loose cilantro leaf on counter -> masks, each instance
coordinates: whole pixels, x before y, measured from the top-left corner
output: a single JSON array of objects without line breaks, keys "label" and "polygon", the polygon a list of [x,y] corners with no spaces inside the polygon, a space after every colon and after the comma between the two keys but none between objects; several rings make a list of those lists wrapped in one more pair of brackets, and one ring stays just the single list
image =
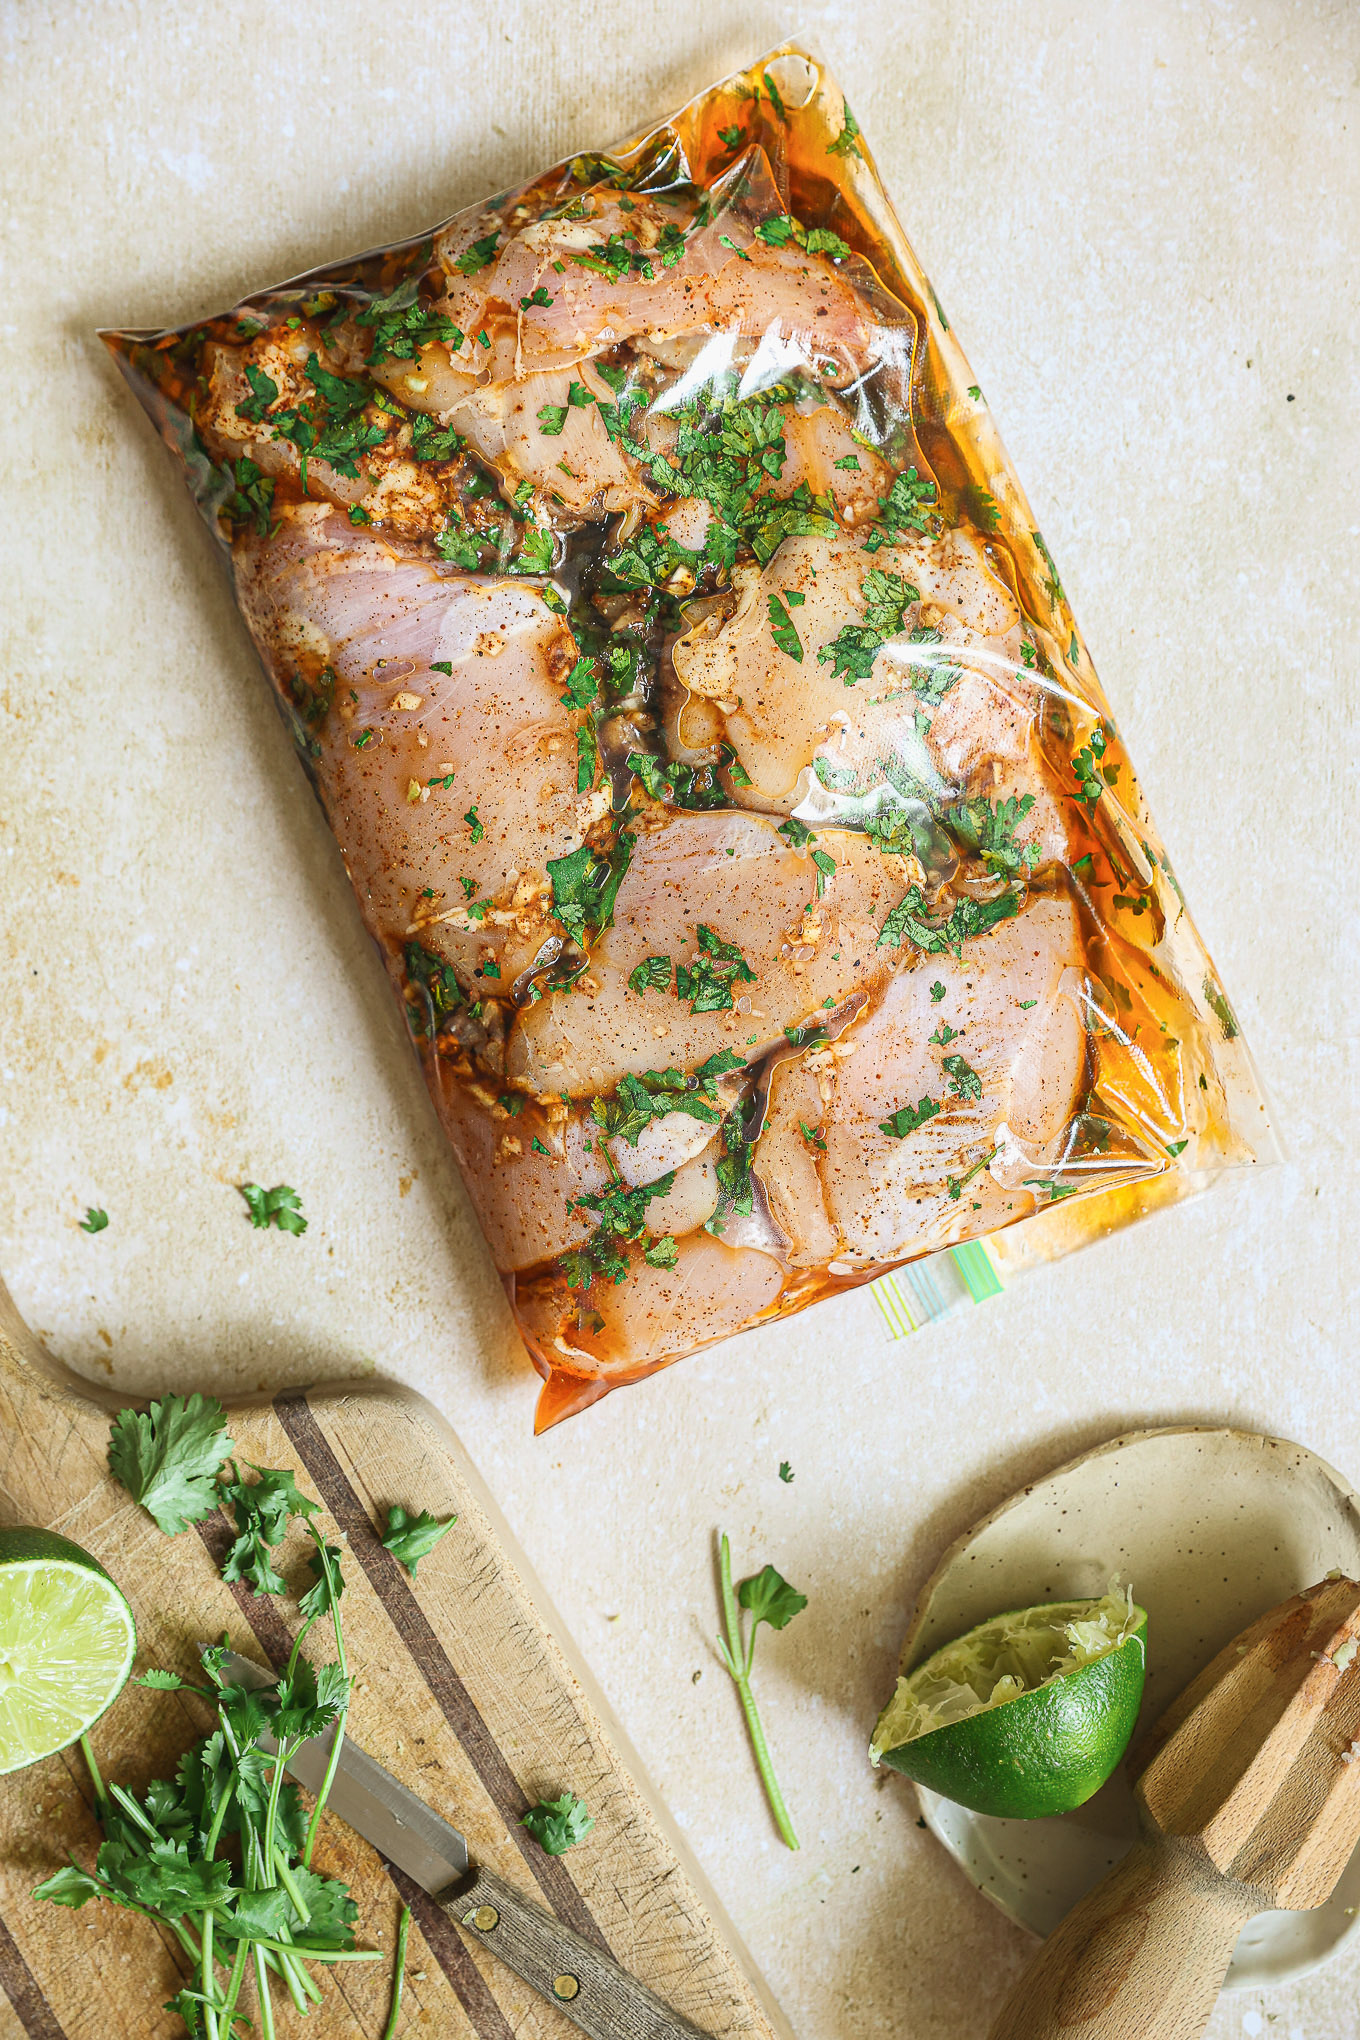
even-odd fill
[{"label": "loose cilantro leaf on counter", "polygon": [[733,1009],[732,987],[735,982],[755,982],[755,975],[746,962],[739,947],[718,937],[711,928],[699,923],[696,929],[698,953],[690,966],[680,965],[676,968],[675,995],[681,1000],[690,1000],[692,1014]]},{"label": "loose cilantro leaf on counter", "polygon": [[297,1236],[307,1231],[307,1221],[301,1212],[299,1194],[289,1186],[281,1184],[267,1190],[254,1182],[237,1186],[247,1205],[252,1226],[257,1229],[267,1229],[272,1224],[277,1230]]},{"label": "loose cilantro leaf on counter", "polygon": [[777,1630],[783,1629],[793,1617],[808,1605],[807,1596],[792,1587],[773,1566],[767,1564],[760,1573],[742,1580],[737,1589],[739,1604],[752,1615],[752,1630],[763,1622]]},{"label": "loose cilantro leaf on counter", "polygon": [[78,1222],[81,1230],[92,1235],[106,1229],[109,1223],[107,1211],[96,1207],[88,1207],[84,1218]]},{"label": "loose cilantro leaf on counter", "polygon": [[152,1404],[147,1412],[124,1409],[113,1422],[108,1454],[110,1471],[145,1508],[166,1535],[176,1535],[190,1524],[203,1520],[217,1506],[216,1474],[235,1447],[226,1430],[222,1405],[214,1398],[194,1394],[188,1398],[172,1395]]},{"label": "loose cilantro leaf on counter", "polygon": [[786,1484],[791,1484],[795,1477],[790,1464],[787,1460],[783,1460],[779,1463],[778,1474],[780,1481]]},{"label": "loose cilantro leaf on counter", "polygon": [[900,1107],[885,1121],[879,1123],[882,1132],[896,1139],[903,1139],[941,1112],[940,1105],[925,1095],[915,1107],[908,1105]]},{"label": "loose cilantro leaf on counter", "polygon": [[313,1575],[314,1583],[299,1599],[299,1608],[305,1619],[315,1619],[333,1610],[344,1592],[345,1585],[340,1568],[342,1554],[338,1546],[326,1544],[318,1540],[308,1559],[309,1569]]},{"label": "loose cilantro leaf on counter", "polygon": [[553,1800],[541,1801],[524,1815],[521,1822],[548,1855],[559,1856],[585,1838],[596,1825],[584,1802],[568,1791]]},{"label": "loose cilantro leaf on counter", "polygon": [[427,1557],[457,1520],[456,1514],[440,1520],[423,1510],[411,1515],[401,1504],[392,1504],[388,1512],[387,1530],[382,1540],[384,1548],[390,1552],[416,1577],[419,1559]]}]

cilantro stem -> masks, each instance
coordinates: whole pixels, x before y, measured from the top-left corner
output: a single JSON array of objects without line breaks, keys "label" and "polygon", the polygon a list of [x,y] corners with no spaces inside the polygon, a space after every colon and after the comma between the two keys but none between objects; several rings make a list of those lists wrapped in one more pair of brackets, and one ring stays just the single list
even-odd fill
[{"label": "cilantro stem", "polygon": [[720,1590],[726,1641],[718,1640],[725,1665],[736,1685],[757,1765],[780,1836],[792,1851],[800,1848],[773,1767],[766,1738],[750,1683],[755,1637],[754,1623],[748,1643],[743,1643],[740,1615],[732,1578],[729,1537],[723,1532],[720,1543]]},{"label": "cilantro stem", "polygon": [[276,1843],[273,1847],[273,1861],[280,1882],[287,1893],[304,1926],[310,1925],[311,1913],[283,1852]]},{"label": "cilantro stem", "polygon": [[304,1867],[310,1868],[320,1818],[341,1758],[349,1696],[347,1660],[339,1611],[339,1593],[333,1573],[330,1555],[324,1539],[309,1520],[307,1527],[317,1547],[328,1590],[339,1668],[346,1681],[346,1702],[338,1711],[331,1730],[331,1744],[329,1760],[309,1823],[302,1858]]},{"label": "cilantro stem", "polygon": [[383,2031],[382,2040],[395,2040],[398,2019],[402,1997],[410,1925],[412,1915],[409,1907],[403,1904],[400,1915],[394,1960],[394,1973],[391,2004],[388,2018]]},{"label": "cilantro stem", "polygon": [[79,1745],[90,1773],[95,1793],[95,1812],[102,1825],[102,1816],[100,1809],[107,1804],[108,1799],[101,1773],[86,1733],[79,1737]]},{"label": "cilantro stem", "polygon": [[235,2021],[236,2009],[244,1977],[247,1958],[249,1953],[249,1943],[243,1940],[238,1943],[229,1976],[221,2017],[222,2030],[229,2040]]},{"label": "cilantro stem", "polygon": [[262,2040],[277,2040],[264,1946],[257,1942],[253,1948],[253,1953],[259,2021]]}]

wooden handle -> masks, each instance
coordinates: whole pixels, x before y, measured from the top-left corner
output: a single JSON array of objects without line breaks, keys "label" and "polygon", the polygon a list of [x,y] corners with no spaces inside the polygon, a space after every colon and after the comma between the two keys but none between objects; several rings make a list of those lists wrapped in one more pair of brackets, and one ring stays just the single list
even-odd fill
[{"label": "wooden handle", "polygon": [[453,1919],[594,2040],[708,2040],[701,2030],[670,2008],[601,1949],[522,1896],[517,1889],[483,1868],[443,1904]]},{"label": "wooden handle", "polygon": [[988,2040],[1198,2040],[1211,2014],[1242,1925],[1262,1908],[1260,1896],[1221,1876],[1194,1844],[1165,1839],[1139,1843],[1065,1919],[1045,1944],[1009,1996]]}]

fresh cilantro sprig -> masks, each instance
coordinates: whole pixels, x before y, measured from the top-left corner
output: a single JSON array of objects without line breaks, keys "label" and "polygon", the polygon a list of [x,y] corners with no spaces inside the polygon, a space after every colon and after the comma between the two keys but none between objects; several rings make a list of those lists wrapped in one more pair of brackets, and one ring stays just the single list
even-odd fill
[{"label": "fresh cilantro sprig", "polygon": [[548,1855],[560,1856],[585,1838],[597,1824],[584,1803],[569,1790],[554,1799],[540,1801],[523,1816],[521,1822]]},{"label": "fresh cilantro sprig", "polygon": [[98,1207],[87,1207],[84,1218],[78,1222],[81,1230],[91,1235],[96,1234],[109,1226],[108,1211]]},{"label": "fresh cilantro sprig", "polygon": [[[757,1765],[781,1837],[791,1850],[800,1848],[773,1767],[763,1727],[750,1682],[758,1627],[763,1623],[781,1630],[807,1605],[807,1597],[791,1586],[772,1565],[766,1565],[761,1572],[743,1579],[734,1591],[729,1540],[725,1532],[720,1539],[720,1592],[724,1634],[718,1638],[719,1654],[737,1688]],[[742,1609],[751,1618],[743,1634]]]},{"label": "fresh cilantro sprig", "polygon": [[[116,1782],[105,1785],[87,1737],[82,1739],[103,1836],[92,1871],[73,1861],[39,1886],[34,1896],[77,1909],[95,1897],[146,1914],[169,1928],[192,1965],[192,1979],[170,2002],[192,2034],[207,2040],[233,2040],[241,2016],[237,2008],[248,1968],[253,1975],[262,2040],[275,2032],[270,1979],[281,1981],[300,2012],[320,1997],[306,1964],[381,1960],[379,1953],[354,1948],[355,1905],[346,1885],[311,1868],[318,1828],[342,1747],[351,1684],[338,1605],[343,1591],[338,1548],[326,1543],[314,1519],[320,1506],[299,1489],[291,1468],[237,1467],[219,1403],[209,1397],[168,1397],[144,1413],[126,1409],[113,1420],[109,1449],[110,1468],[171,1536],[221,1506],[233,1513],[235,1534],[221,1565],[225,1580],[250,1584],[257,1593],[282,1593],[285,1583],[272,1558],[295,1521],[307,1534],[315,1583],[299,1600],[302,1621],[282,1676],[273,1688],[249,1689],[230,1682],[222,1646],[202,1653],[207,1685],[195,1686],[172,1671],[152,1669],[139,1683],[159,1692],[191,1689],[215,1709],[217,1728],[187,1751],[173,1780],[155,1780],[141,1799]],[[329,1764],[308,1819],[296,1786],[284,1782],[285,1768],[301,1744],[333,1729]],[[336,1659],[316,1666],[301,1654],[314,1622],[329,1617]]]}]

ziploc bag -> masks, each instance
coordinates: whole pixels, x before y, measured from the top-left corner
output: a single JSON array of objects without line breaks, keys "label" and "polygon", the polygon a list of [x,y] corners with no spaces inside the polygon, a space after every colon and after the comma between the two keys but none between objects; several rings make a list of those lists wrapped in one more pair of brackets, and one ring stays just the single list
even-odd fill
[{"label": "ziploc bag", "polygon": [[1266,1114],[1234,1018],[1191,921],[1050,558],[952,333],[897,224],[853,115],[821,62],[790,44],[609,154],[579,156],[408,243],[309,273],[190,328],[103,336],[172,451],[232,569],[239,604],[338,842],[543,1386],[540,1428],[706,1343],[969,1242],[1026,1222],[1067,1245],[1265,1150]]}]

